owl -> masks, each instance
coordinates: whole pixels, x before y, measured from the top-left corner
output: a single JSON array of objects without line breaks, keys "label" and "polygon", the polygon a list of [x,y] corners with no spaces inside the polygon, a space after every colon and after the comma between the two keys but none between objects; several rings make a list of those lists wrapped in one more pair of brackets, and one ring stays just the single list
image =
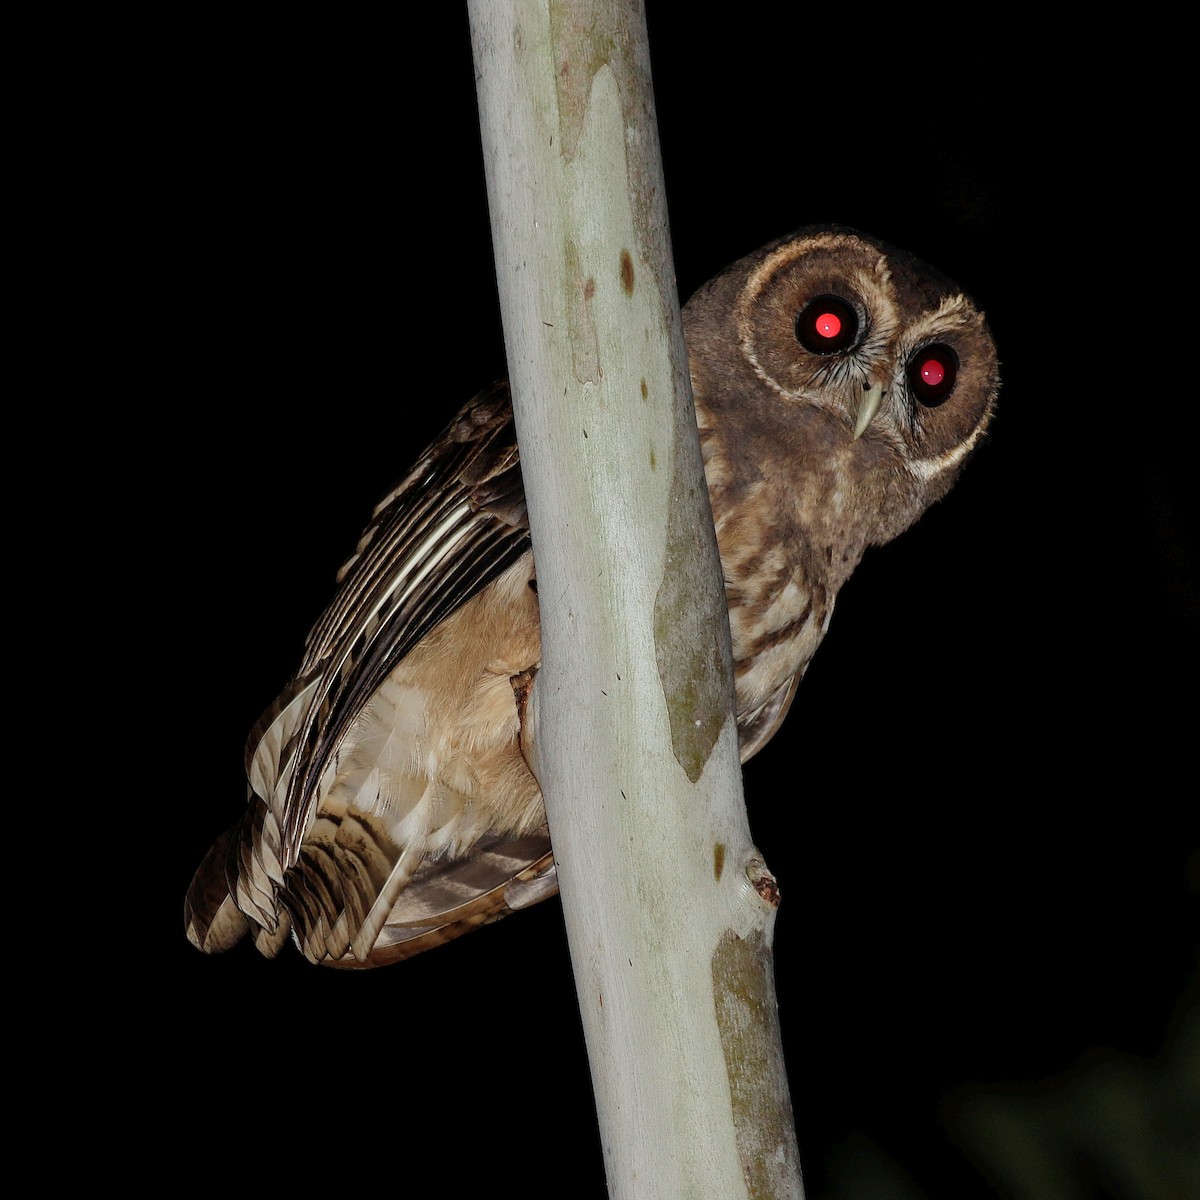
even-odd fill
[{"label": "owl", "polygon": [[[244,757],[250,793],[244,816],[213,845],[196,872],[185,903],[186,936],[203,952],[223,951],[249,934],[260,951],[273,957],[290,937],[311,962],[359,969],[401,960],[554,894],[558,885],[541,794],[521,752],[522,696],[541,659],[537,585],[508,388],[501,382],[473,398],[378,507],[337,582],[332,602],[310,632],[295,676],[251,732]],[[703,456],[728,602],[741,758],[747,761],[776,733],[830,622],[835,599],[868,547],[893,539],[949,490],[988,426],[999,386],[997,353],[983,315],[961,289],[914,257],[847,227],[808,227],[741,259],[700,289],[681,311]]]}]

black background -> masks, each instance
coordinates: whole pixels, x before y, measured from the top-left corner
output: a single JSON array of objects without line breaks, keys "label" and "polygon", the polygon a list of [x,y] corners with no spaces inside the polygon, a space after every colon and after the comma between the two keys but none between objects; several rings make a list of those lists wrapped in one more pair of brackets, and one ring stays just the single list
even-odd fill
[{"label": "black background", "polygon": [[[650,28],[666,185],[681,296],[741,255],[803,223],[843,221],[912,250],[959,280],[989,313],[1005,377],[995,428],[948,500],[858,569],[781,734],[744,772],[752,830],[784,892],[774,947],[782,1022],[806,1182],[812,1197],[859,1195],[872,1171],[899,1196],[1008,1196],[963,1116],[1003,1096],[1094,1195],[1144,1197],[1069,1128],[1096,1069],[1144,1080],[1169,1071],[1184,1012],[1195,1011],[1198,896],[1195,751],[1196,564],[1184,454],[1189,363],[1163,364],[1172,331],[1159,288],[1171,177],[1137,131],[1114,133],[1121,96],[1061,83],[1070,47],[959,34],[948,21],[888,29],[853,16],[762,5],[709,24],[651,3]],[[112,182],[126,200],[155,364],[133,382],[157,389],[170,414],[140,468],[147,504],[171,523],[145,581],[175,622],[145,638],[147,763],[136,793],[153,813],[152,888],[136,934],[152,973],[130,1006],[153,1113],[167,1114],[169,1159],[197,1186],[380,1186],[428,1193],[420,1173],[433,1166],[441,1196],[604,1195],[602,1164],[558,901],[387,970],[352,975],[309,967],[292,949],[271,963],[245,948],[208,960],[183,940],[182,892],[205,847],[241,810],[244,736],[286,679],[372,506],[465,399],[504,371],[467,19],[458,5],[432,5],[400,21],[174,30],[132,94],[137,187]],[[1153,1145],[1170,1121],[1148,1116]]]}]

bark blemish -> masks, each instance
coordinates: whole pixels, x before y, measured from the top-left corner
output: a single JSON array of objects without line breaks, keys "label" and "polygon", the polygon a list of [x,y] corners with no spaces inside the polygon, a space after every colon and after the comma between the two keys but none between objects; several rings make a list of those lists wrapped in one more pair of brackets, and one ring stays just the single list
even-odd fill
[{"label": "bark blemish", "polygon": [[751,860],[747,867],[747,876],[751,884],[760,897],[770,908],[775,909],[779,907],[781,896],[777,880],[761,859],[756,858]]},{"label": "bark blemish", "polygon": [[[708,626],[705,619],[728,610],[720,579],[706,569],[698,569],[698,535],[693,514],[711,512],[702,474],[698,482],[684,478],[678,466],[679,453],[671,454],[676,466],[672,475],[668,507],[665,572],[655,600],[654,631],[657,664],[667,707],[673,754],[693,783],[698,781],[732,710],[733,688],[728,662],[719,642],[714,642],[716,626]],[[680,418],[678,406],[674,414],[677,426]],[[682,441],[676,428],[675,446]]]},{"label": "bark blemish", "polygon": [[769,943],[761,933],[742,938],[727,930],[711,959],[717,1019],[731,1093],[736,1143],[750,1200],[802,1200],[798,1156],[786,1070],[777,1049],[781,1045],[777,1004]]},{"label": "bark blemish", "polygon": [[629,296],[633,295],[635,284],[634,268],[630,252],[626,249],[622,249],[620,256],[620,280],[623,291]]}]

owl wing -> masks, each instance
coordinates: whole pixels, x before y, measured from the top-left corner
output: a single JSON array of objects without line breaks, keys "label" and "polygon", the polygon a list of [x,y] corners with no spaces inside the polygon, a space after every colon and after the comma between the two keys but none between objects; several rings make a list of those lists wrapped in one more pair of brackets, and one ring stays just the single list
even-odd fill
[{"label": "owl wing", "polygon": [[[529,551],[528,526],[508,389],[502,382],[474,398],[375,511],[350,560],[340,569],[336,596],[309,634],[297,675],[256,724],[245,747],[250,804],[242,820],[210,849],[189,890],[185,916],[189,939],[203,950],[224,950],[253,927],[260,950],[274,954],[294,925],[310,957],[329,958],[332,915],[343,909],[342,882],[320,866],[320,855],[300,854],[317,816],[319,785],[345,734],[398,663],[443,620]],[[445,939],[544,888],[537,880],[550,863],[548,840],[491,838],[474,848],[468,861],[419,866],[380,941],[398,958]]]},{"label": "owl wing", "polygon": [[799,671],[788,681],[775,691],[765,703],[758,708],[737,718],[739,737],[740,760],[743,764],[760,751],[772,738],[785,718],[794,698],[803,673]]},{"label": "owl wing", "polygon": [[294,848],[311,814],[312,790],[347,728],[396,665],[435,626],[530,549],[528,523],[508,386],[500,382],[471,401],[401,482],[378,506],[352,557],[339,572],[336,598],[311,631],[293,689],[309,694],[304,722],[295,731],[284,713],[295,701],[286,694],[257,724],[247,745],[247,775],[254,784],[259,749],[278,740],[269,736],[270,725],[281,719],[294,747],[288,785],[281,804],[282,836]]}]

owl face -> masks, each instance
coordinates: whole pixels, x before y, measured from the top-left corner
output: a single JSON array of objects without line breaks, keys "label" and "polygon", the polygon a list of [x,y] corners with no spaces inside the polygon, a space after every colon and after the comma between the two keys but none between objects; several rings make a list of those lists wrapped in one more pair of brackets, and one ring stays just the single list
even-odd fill
[{"label": "owl face", "polygon": [[769,431],[749,453],[766,463],[785,455],[793,472],[812,463],[828,480],[825,499],[835,498],[837,509],[850,512],[869,543],[889,541],[949,488],[988,424],[999,385],[996,351],[982,314],[956,285],[912,256],[852,231],[829,228],[804,231],[744,259],[689,303],[685,323],[690,347],[698,327],[708,327],[710,337],[733,343],[717,360],[735,364],[724,379],[703,380],[698,390],[712,407],[745,404],[755,411],[755,428]]}]

